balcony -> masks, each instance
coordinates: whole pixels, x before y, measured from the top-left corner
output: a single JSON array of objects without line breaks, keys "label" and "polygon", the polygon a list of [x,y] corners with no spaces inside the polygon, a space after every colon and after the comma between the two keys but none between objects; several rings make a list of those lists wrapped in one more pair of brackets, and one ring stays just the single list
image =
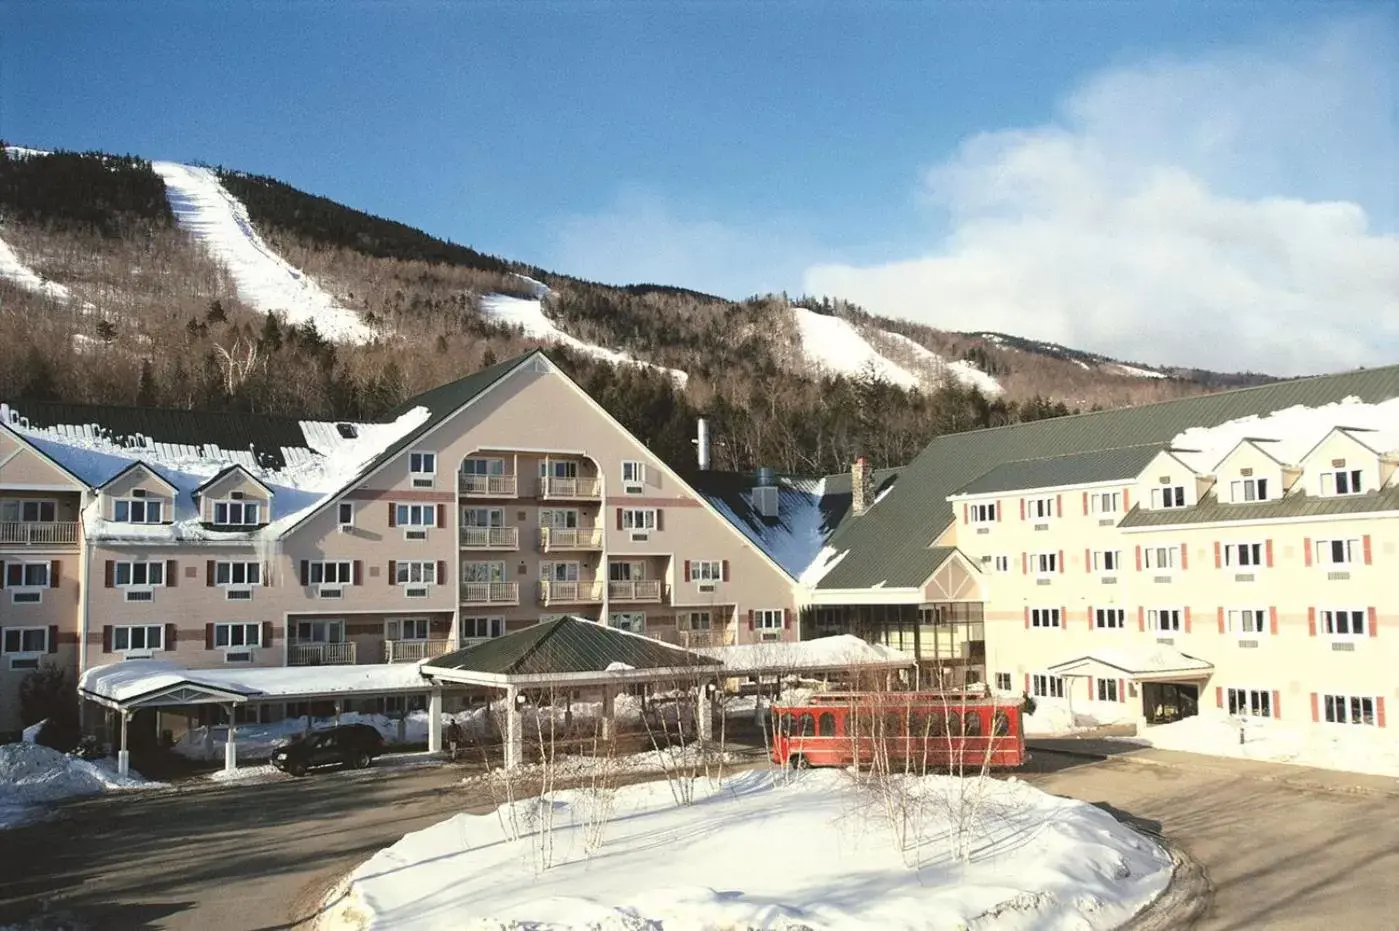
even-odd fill
[{"label": "balcony", "polygon": [[483,475],[459,473],[458,478],[459,493],[463,496],[482,498],[517,498],[517,477],[513,475]]},{"label": "balcony", "polygon": [[385,663],[401,663],[416,662],[441,656],[452,650],[452,642],[443,638],[433,640],[385,640]]},{"label": "balcony", "polygon": [[568,528],[552,528],[546,527],[540,529],[540,549],[545,552],[588,550],[602,550],[603,531],[601,527]]},{"label": "balcony", "polygon": [[581,477],[567,478],[547,476],[540,479],[541,497],[552,500],[599,500],[601,496],[601,481],[596,477]]},{"label": "balcony", "polygon": [[488,550],[518,550],[518,527],[461,527],[460,532],[460,548],[465,549]]},{"label": "balcony", "polygon": [[663,588],[662,582],[658,580],[640,580],[638,581],[612,581],[608,583],[609,600],[616,602],[631,602],[658,603],[662,600]]},{"label": "balcony", "polygon": [[77,544],[79,535],[78,522],[62,521],[60,522],[8,522],[0,523],[0,544],[17,544],[62,545]]},{"label": "balcony", "polygon": [[515,605],[519,604],[518,582],[463,582],[461,586],[461,605]]},{"label": "balcony", "polygon": [[688,649],[708,648],[734,645],[734,631],[716,628],[709,630],[680,630],[672,628],[661,628],[647,631],[647,636]]},{"label": "balcony", "polygon": [[288,665],[295,666],[336,665],[352,665],[356,663],[356,644],[352,642],[293,642],[288,645]]},{"label": "balcony", "polygon": [[603,599],[603,583],[599,581],[542,581],[540,585],[540,602],[545,605],[566,604],[601,603]]}]

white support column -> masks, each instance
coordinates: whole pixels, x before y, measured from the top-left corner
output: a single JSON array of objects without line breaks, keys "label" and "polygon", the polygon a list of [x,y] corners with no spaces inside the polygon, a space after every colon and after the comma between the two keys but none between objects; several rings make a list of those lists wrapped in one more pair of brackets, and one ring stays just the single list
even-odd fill
[{"label": "white support column", "polygon": [[522,715],[519,705],[519,689],[512,686],[506,688],[505,707],[505,720],[506,724],[504,765],[507,770],[513,769],[523,764],[523,726]]},{"label": "white support column", "polygon": [[230,773],[236,771],[237,767],[236,740],[236,727],[234,717],[234,707],[230,704],[226,709],[228,716],[228,723],[226,739],[224,771]]},{"label": "white support column", "polygon": [[123,710],[119,713],[121,718],[120,739],[117,768],[120,775],[124,776],[129,773],[128,728],[129,712]]},{"label": "white support column", "polygon": [[696,707],[696,725],[699,741],[708,742],[713,739],[713,697],[711,690],[714,684],[706,680],[699,683]]},{"label": "white support column", "polygon": [[430,692],[428,714],[428,749],[430,753],[440,753],[442,749],[442,727],[443,697],[441,688],[435,688]]}]

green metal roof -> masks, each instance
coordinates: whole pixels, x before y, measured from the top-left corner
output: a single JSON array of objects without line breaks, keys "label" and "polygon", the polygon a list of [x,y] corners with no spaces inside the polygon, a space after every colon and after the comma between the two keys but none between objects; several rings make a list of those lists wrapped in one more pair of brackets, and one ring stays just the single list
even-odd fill
[{"label": "green metal roof", "polygon": [[818,588],[867,588],[884,580],[888,586],[918,585],[931,571],[928,545],[953,521],[953,510],[947,496],[1001,463],[1149,444],[1166,444],[1188,427],[1216,425],[1240,417],[1265,413],[1296,405],[1319,406],[1354,396],[1372,404],[1399,396],[1399,365],[1336,375],[1308,378],[1116,410],[1089,413],[938,437],[907,467],[886,497],[860,517],[845,520],[828,543],[838,552],[849,551],[819,582]]},{"label": "green metal roof", "polygon": [[956,491],[954,495],[981,495],[1002,492],[1066,486],[1135,478],[1160,451],[1166,448],[1163,444],[1157,443],[1110,449],[1059,457],[1019,460],[997,466]]},{"label": "green metal roof", "polygon": [[1320,497],[1298,492],[1271,501],[1235,504],[1220,502],[1213,493],[1204,496],[1197,505],[1188,508],[1153,510],[1134,507],[1118,525],[1123,528],[1144,527],[1169,527],[1206,523],[1304,517],[1324,517],[1399,509],[1399,487],[1389,487],[1376,492],[1334,497]]},{"label": "green metal roof", "polygon": [[721,661],[641,636],[614,629],[594,621],[568,616],[543,623],[441,656],[424,665],[425,669],[435,668],[503,675],[539,675],[555,673],[606,672],[615,663],[636,669],[654,669],[719,666]]}]

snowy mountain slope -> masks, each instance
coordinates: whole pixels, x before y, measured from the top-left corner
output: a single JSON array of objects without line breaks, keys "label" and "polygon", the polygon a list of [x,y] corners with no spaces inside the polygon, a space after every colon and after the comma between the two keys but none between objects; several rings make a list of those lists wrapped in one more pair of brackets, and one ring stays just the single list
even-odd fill
[{"label": "snowy mountain slope", "polygon": [[232,275],[240,298],[257,311],[283,314],[288,322],[299,324],[313,321],[318,331],[331,340],[366,343],[373,334],[354,310],[344,307],[307,276],[277,255],[253,229],[244,206],[223,187],[213,170],[169,162],[153,162],[152,166],[165,182],[169,204],[178,224],[205,246],[216,260],[227,267]]},{"label": "snowy mountain slope", "polygon": [[[542,341],[561,344],[569,348],[612,363],[640,365],[668,373],[682,389],[685,385],[689,376],[685,372],[654,365],[631,357],[623,353],[585,342],[566,333],[554,324],[543,311],[541,299],[526,299],[497,294],[482,296],[480,303],[482,313],[496,322],[519,329],[528,337]],[[541,290],[541,294],[547,293],[547,288],[535,281]]]},{"label": "snowy mountain slope", "polygon": [[9,245],[0,238],[0,279],[8,280],[27,290],[61,302],[69,302],[71,294],[68,288],[60,284],[43,279],[32,269],[21,261]]},{"label": "snowy mountain slope", "polygon": [[790,309],[800,338],[803,355],[811,365],[830,373],[857,378],[867,371],[871,371],[884,380],[907,389],[919,387],[921,383],[917,376],[879,354],[848,320],[839,317],[816,313],[804,307],[795,306]]},{"label": "snowy mountain slope", "polygon": [[947,376],[966,387],[976,388],[984,394],[993,397],[1002,393],[1003,389],[997,380],[968,362],[960,360],[950,362],[913,340],[901,334],[885,331],[881,331],[884,336],[898,344],[906,351],[923,360],[925,365],[942,371]]}]

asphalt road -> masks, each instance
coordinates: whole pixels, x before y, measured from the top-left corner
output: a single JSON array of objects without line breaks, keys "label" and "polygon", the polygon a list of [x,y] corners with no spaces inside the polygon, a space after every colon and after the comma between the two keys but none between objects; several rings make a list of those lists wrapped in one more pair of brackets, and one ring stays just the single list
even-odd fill
[{"label": "asphalt road", "polygon": [[[98,929],[186,929],[193,931],[260,931],[292,928],[313,913],[324,891],[349,869],[402,835],[462,810],[488,811],[494,802],[479,789],[463,791],[459,769],[434,767],[321,773],[302,780],[101,797],[65,805],[61,820],[0,834],[0,925],[40,913],[74,918],[79,927]],[[1091,761],[1041,753],[1025,778],[1052,792],[1092,801],[1153,823],[1203,865],[1214,887],[1214,899],[1197,927],[1204,929],[1392,929],[1399,925],[1399,859],[1393,826],[1399,819],[1399,799],[1307,791],[1212,771],[1157,767],[1119,760]]]}]

